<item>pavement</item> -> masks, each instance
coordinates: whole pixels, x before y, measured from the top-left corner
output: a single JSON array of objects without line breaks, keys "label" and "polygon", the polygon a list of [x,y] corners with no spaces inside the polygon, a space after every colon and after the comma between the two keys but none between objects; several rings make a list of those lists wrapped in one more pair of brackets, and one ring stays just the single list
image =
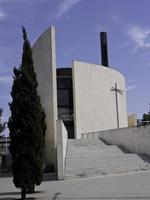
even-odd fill
[{"label": "pavement", "polygon": [[[59,181],[55,180],[47,181],[43,181],[40,186],[36,187],[36,192],[33,194],[29,194],[26,196],[30,199],[57,200],[134,200],[136,199],[141,200],[145,200],[150,199],[150,171],[144,171],[142,172],[135,172],[128,174],[111,175],[107,175],[99,177],[91,178],[83,178],[71,180]],[[11,200],[20,198],[20,191],[13,186],[12,177],[4,177],[0,179],[0,200]]]}]

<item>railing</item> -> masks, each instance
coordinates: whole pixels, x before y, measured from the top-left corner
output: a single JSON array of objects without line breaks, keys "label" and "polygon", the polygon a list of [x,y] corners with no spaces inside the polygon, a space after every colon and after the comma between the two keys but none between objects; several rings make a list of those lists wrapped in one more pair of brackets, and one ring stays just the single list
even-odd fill
[{"label": "railing", "polygon": [[144,121],[140,120],[137,122],[137,126],[150,125],[150,121]]}]

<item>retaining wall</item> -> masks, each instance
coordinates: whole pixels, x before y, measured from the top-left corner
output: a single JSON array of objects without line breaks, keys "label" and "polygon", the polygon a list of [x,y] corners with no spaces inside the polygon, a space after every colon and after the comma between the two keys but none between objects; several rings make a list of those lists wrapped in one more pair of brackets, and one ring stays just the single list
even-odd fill
[{"label": "retaining wall", "polygon": [[103,139],[104,140],[110,144],[117,145],[121,145],[123,146],[130,151],[134,153],[139,153],[146,154],[150,156],[150,125],[148,125],[146,126],[137,127],[125,128],[115,129],[97,132],[82,134],[82,138],[92,139],[99,138]]}]

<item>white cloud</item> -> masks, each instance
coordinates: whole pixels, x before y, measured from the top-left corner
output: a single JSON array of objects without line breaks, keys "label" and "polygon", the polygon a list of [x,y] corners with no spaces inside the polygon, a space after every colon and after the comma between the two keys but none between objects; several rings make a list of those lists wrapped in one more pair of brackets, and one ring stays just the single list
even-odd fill
[{"label": "white cloud", "polygon": [[68,12],[76,5],[83,0],[62,0],[60,4],[59,5],[58,10],[57,8],[56,14],[53,15],[52,18],[56,18],[58,20]]},{"label": "white cloud", "polygon": [[122,48],[130,47],[131,45],[129,41],[126,41],[122,43],[119,48],[123,49]]},{"label": "white cloud", "polygon": [[12,83],[12,79],[13,81],[12,77],[8,76],[0,76],[0,83],[3,83],[7,84]]},{"label": "white cloud", "polygon": [[99,33],[99,32],[108,31],[108,29],[104,26],[96,26],[95,30],[94,31],[94,32]]},{"label": "white cloud", "polygon": [[7,116],[2,116],[2,120],[3,122],[7,122],[9,117]]},{"label": "white cloud", "polygon": [[[28,0],[0,0],[0,5],[1,5],[4,3],[26,3],[30,1]],[[8,15],[4,12],[2,8],[1,9],[2,6],[0,8],[0,20],[4,20]],[[43,1],[44,1],[45,0],[43,0]]]},{"label": "white cloud", "polygon": [[0,0],[0,3],[8,2],[13,1],[15,0]]},{"label": "white cloud", "polygon": [[16,2],[22,2],[20,3],[25,2],[27,2],[29,0],[0,0],[0,3],[5,3],[9,2],[7,3],[11,2],[13,3]]},{"label": "white cloud", "polygon": [[[5,73],[11,73],[12,71],[12,69],[4,64],[4,61],[0,59],[0,74]],[[1,48],[0,50],[0,55],[4,57],[3,53],[5,52],[1,53]]]},{"label": "white cloud", "polygon": [[11,96],[9,95],[0,95],[0,101],[6,101],[4,102],[9,101],[11,100]]},{"label": "white cloud", "polygon": [[73,47],[69,49],[64,52],[64,56],[66,56],[70,55],[78,50],[77,49],[76,47]]},{"label": "white cloud", "polygon": [[4,66],[3,64],[3,67],[0,63],[0,73],[12,73],[12,69]]},{"label": "white cloud", "polygon": [[0,9],[0,20],[2,20],[8,16]]},{"label": "white cloud", "polygon": [[0,3],[8,2],[9,1],[13,1],[11,0],[0,0]]},{"label": "white cloud", "polygon": [[113,23],[118,24],[121,22],[121,18],[120,17],[116,15],[113,15],[110,17],[113,22]]},{"label": "white cloud", "polygon": [[137,84],[134,84],[130,85],[126,87],[126,91],[131,91],[137,88],[139,86]]},{"label": "white cloud", "polygon": [[150,29],[145,29],[138,26],[134,26],[130,28],[127,32],[128,35],[134,44],[135,48],[134,50],[137,51],[139,49],[149,49],[150,47]]}]

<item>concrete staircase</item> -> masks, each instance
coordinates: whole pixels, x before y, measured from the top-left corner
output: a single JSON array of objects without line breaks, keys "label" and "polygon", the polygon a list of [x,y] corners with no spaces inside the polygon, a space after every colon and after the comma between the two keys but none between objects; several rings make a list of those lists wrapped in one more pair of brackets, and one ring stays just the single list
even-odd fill
[{"label": "concrete staircase", "polygon": [[96,176],[110,174],[115,174],[132,172],[146,170],[150,169],[150,158],[144,155],[140,155],[129,153],[124,153],[124,151],[120,148],[114,145],[107,145],[103,142],[100,140],[93,140],[81,139],[79,140],[68,140],[67,150],[66,155],[66,161],[65,165],[64,178],[67,179],[83,177]]}]

